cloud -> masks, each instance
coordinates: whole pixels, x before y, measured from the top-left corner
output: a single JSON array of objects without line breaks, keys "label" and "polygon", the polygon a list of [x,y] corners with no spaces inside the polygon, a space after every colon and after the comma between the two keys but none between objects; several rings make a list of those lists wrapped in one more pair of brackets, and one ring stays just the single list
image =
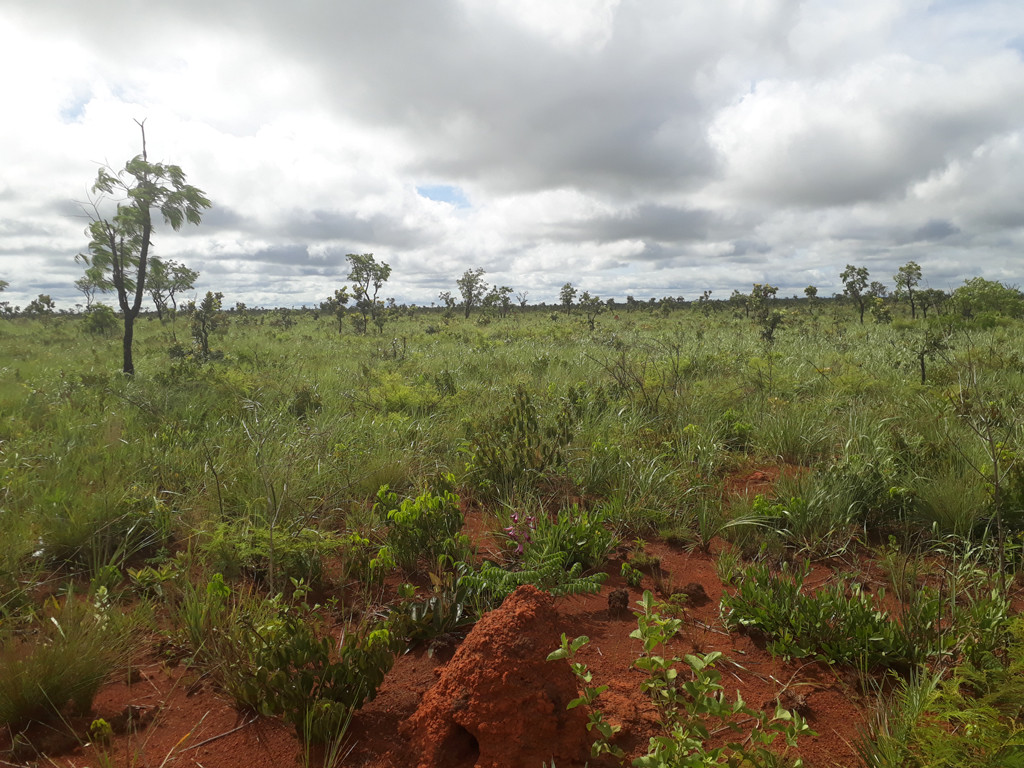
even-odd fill
[{"label": "cloud", "polygon": [[1024,5],[1004,1],[869,0],[849,8],[827,0],[734,0],[681,4],[672,0],[498,0],[290,5],[265,0],[158,3],[11,0],[0,23],[0,64],[8,73],[0,92],[15,113],[0,125],[0,276],[12,283],[3,298],[18,302],[67,282],[59,300],[74,303],[75,255],[87,245],[80,209],[100,164],[118,168],[141,148],[137,120],[144,119],[151,158],[178,163],[214,203],[200,227],[154,233],[155,249],[201,270],[199,288],[251,304],[314,303],[346,280],[345,254],[371,252],[394,267],[387,291],[401,300],[429,303],[469,267],[483,266],[489,280],[529,291],[532,300],[553,300],[566,280],[603,295],[726,294],[756,281],[780,284],[785,295],[811,282],[831,293],[845,263],[862,263],[884,277],[911,258],[921,263],[926,279],[958,282],[973,273],[1024,283],[1024,140]]}]

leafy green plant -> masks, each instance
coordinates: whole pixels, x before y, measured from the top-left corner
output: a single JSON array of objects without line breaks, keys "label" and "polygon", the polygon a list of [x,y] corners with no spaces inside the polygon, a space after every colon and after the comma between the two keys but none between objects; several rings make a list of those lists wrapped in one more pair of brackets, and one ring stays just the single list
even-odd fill
[{"label": "leafy green plant", "polygon": [[384,485],[378,492],[375,508],[390,524],[387,535],[386,552],[377,556],[380,562],[385,562],[390,558],[408,574],[414,573],[423,559],[433,562],[443,555],[455,560],[464,559],[469,550],[468,539],[460,532],[464,522],[458,497],[452,490],[454,479],[451,475],[443,475],[436,491],[426,490],[415,498],[399,500],[397,495]]},{"label": "leafy green plant", "polygon": [[252,525],[224,522],[214,526],[210,534],[201,541],[199,550],[212,569],[230,578],[245,575],[263,582],[268,582],[272,567],[278,578],[289,579],[301,579],[314,586],[319,584],[323,575],[323,558],[342,547],[342,542],[332,534],[312,527],[299,525],[272,530],[269,526],[260,524]]},{"label": "leafy green plant", "polygon": [[97,743],[108,747],[113,737],[113,728],[105,719],[101,718],[94,719],[89,727],[89,734],[92,740]]},{"label": "leafy green plant", "polygon": [[600,572],[584,576],[582,564],[578,562],[566,568],[566,552],[556,551],[543,556],[531,567],[516,571],[506,570],[486,560],[476,572],[466,574],[462,577],[479,597],[482,605],[498,605],[519,586],[531,584],[556,596],[598,593],[608,574]]},{"label": "leafy green plant", "polygon": [[297,603],[287,603],[280,594],[267,601],[234,594],[218,573],[203,590],[191,590],[178,608],[179,637],[191,652],[193,662],[208,669],[220,685],[238,705],[268,715],[283,715],[303,737],[319,743],[335,738],[352,711],[373,697],[405,641],[386,622],[347,632],[339,644],[325,630],[320,606],[303,602],[309,588],[300,582],[294,584]]},{"label": "leafy green plant", "polygon": [[[800,715],[777,705],[773,715],[749,707],[738,693],[734,701],[727,698],[716,663],[722,658],[722,653],[688,654],[682,658],[664,655],[670,642],[680,630],[682,619],[665,615],[665,606],[655,602],[650,591],[646,591],[639,603],[641,610],[636,614],[638,627],[630,636],[641,641],[643,652],[633,665],[647,675],[641,686],[659,710],[665,733],[651,737],[647,754],[633,761],[633,765],[642,768],[676,768],[681,766],[740,765],[773,765],[778,757],[768,748],[781,735],[789,748],[795,746],[798,736],[815,734]],[[722,728],[734,733],[746,732],[745,740],[728,742],[716,747],[710,747],[711,732],[708,726],[708,719],[718,720]],[[689,668],[690,680],[681,680],[675,665],[683,660]],[[794,760],[794,767],[802,764],[800,760]]]},{"label": "leafy green plant", "polygon": [[608,685],[592,686],[593,676],[584,663],[574,661],[576,654],[590,639],[581,635],[570,642],[564,632],[561,637],[561,646],[548,655],[547,661],[568,660],[573,673],[583,687],[581,695],[567,704],[567,709],[573,709],[581,705],[588,707],[588,721],[586,726],[588,731],[597,731],[597,737],[591,746],[591,756],[597,758],[605,754],[620,758],[625,756],[621,748],[611,743],[614,736],[622,727],[605,721],[603,714],[594,705],[601,694],[608,690]]},{"label": "leafy green plant", "polygon": [[[739,582],[735,594],[724,594],[722,600],[723,613],[729,627],[757,628],[768,636],[770,652],[788,658],[817,657],[832,663],[845,663],[871,668],[876,666],[905,667],[923,662],[929,653],[941,649],[942,637],[934,624],[928,637],[912,638],[854,582],[848,590],[840,584],[829,584],[812,594],[803,592],[803,581],[810,572],[810,564],[806,562],[792,572],[785,565],[782,572],[775,574],[764,564],[755,564],[747,568]],[[919,609],[926,612],[921,621],[938,621],[940,603],[933,594],[930,600],[920,602]]]},{"label": "leafy green plant", "polygon": [[[723,614],[730,627],[756,628],[768,635],[770,652],[786,657],[817,657],[832,663],[852,664],[864,671],[879,667],[908,670],[938,656],[959,653],[973,659],[998,647],[1009,607],[1002,592],[991,586],[988,592],[955,579],[947,593],[926,586],[904,590],[897,617],[881,609],[858,583],[829,583],[812,594],[803,591],[803,582],[811,568],[806,561],[800,568],[773,573],[764,563],[747,567],[734,594],[722,595]],[[969,607],[965,610],[957,604],[966,599]],[[879,590],[878,600],[884,599],[884,590]]]},{"label": "leafy green plant", "polygon": [[644,573],[635,568],[628,562],[621,563],[620,573],[623,578],[630,587],[639,588],[642,583]]},{"label": "leafy green plant", "polygon": [[526,529],[515,520],[510,528],[505,529],[511,539],[523,547],[519,551],[523,565],[528,568],[557,552],[565,553],[564,566],[570,568],[577,564],[588,570],[602,565],[615,544],[616,538],[607,525],[604,511],[600,508],[588,510],[575,504],[559,511],[554,517],[542,514],[530,519],[535,521],[531,529],[526,519]]},{"label": "leafy green plant", "polygon": [[165,598],[168,594],[170,587],[177,584],[182,577],[178,561],[171,561],[155,566],[146,566],[136,569],[129,567],[127,571],[132,588],[141,595],[150,597]]},{"label": "leafy green plant", "polygon": [[573,432],[570,410],[565,403],[552,424],[542,426],[539,411],[525,387],[517,386],[512,396],[512,402],[493,425],[475,427],[473,431],[469,465],[470,475],[482,490],[506,490],[521,478],[536,479],[550,469],[562,464],[565,450],[572,438]]},{"label": "leafy green plant", "polygon": [[941,672],[917,674],[901,681],[890,696],[880,696],[874,712],[855,745],[862,762],[869,768],[899,768],[910,765],[976,768],[1018,765],[1024,752],[1024,732],[1020,721],[1024,699],[1024,626],[1018,618],[1010,628],[1009,640],[999,657],[990,656],[977,666],[969,661],[956,666],[945,675]]},{"label": "leafy green plant", "polygon": [[443,557],[438,560],[438,568],[430,573],[431,589],[429,596],[424,599],[416,599],[414,586],[412,596],[403,602],[398,611],[405,614],[405,620],[401,624],[404,636],[413,641],[424,641],[446,634],[463,630],[476,622],[484,607],[474,587],[473,579],[463,578],[472,572],[472,567],[464,562],[446,562],[449,558]]}]

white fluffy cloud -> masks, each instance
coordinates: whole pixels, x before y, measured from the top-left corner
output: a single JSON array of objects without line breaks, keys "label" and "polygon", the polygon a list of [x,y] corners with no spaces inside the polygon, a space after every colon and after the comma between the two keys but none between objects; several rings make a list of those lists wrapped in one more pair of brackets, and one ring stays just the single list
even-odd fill
[{"label": "white fluffy cloud", "polygon": [[681,4],[673,0],[362,2],[347,0],[315,7],[251,1],[151,3],[12,0],[0,24],[1,95],[7,110],[0,127],[0,277],[12,283],[4,297],[20,304],[42,291],[74,304],[75,254],[86,246],[81,209],[99,164],[120,165],[139,150],[137,119],[145,119],[151,157],[179,164],[215,203],[201,227],[155,235],[157,253],[185,261],[203,274],[198,289],[223,290],[228,300],[267,305],[315,303],[345,281],[345,253],[372,252],[394,267],[388,295],[427,304],[468,268],[482,266],[492,281],[529,291],[531,300],[553,300],[565,280],[606,296],[718,295],[769,280],[789,295],[811,282],[831,292],[845,263],[865,264],[884,281],[909,258],[919,262],[932,285],[951,286],[974,273],[1018,283],[1024,276],[1024,218],[1019,203],[1024,185],[1024,7],[1012,0],[871,0],[846,6],[825,0],[736,0]]}]

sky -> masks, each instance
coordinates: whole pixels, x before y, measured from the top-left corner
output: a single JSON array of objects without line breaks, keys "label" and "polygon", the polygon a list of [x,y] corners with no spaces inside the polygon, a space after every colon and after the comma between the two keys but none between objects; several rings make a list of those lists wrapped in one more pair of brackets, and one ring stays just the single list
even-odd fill
[{"label": "sky", "polygon": [[199,227],[156,227],[152,253],[200,271],[196,292],[223,291],[226,306],[314,306],[347,281],[346,253],[370,253],[393,268],[382,295],[427,306],[469,269],[484,268],[486,281],[526,292],[528,302],[555,301],[564,282],[603,297],[697,297],[706,289],[717,299],[766,281],[790,296],[812,283],[823,297],[842,290],[839,274],[850,263],[890,286],[898,266],[916,260],[928,286],[950,290],[976,274],[1013,285],[1024,283],[1024,2],[1012,0],[368,0],[5,0],[0,22],[0,278],[11,284],[0,297],[18,305],[47,292],[65,309],[83,300],[72,284],[82,273],[92,185],[101,166],[119,169],[142,149],[138,121],[144,120],[149,160],[178,164],[213,203]]}]

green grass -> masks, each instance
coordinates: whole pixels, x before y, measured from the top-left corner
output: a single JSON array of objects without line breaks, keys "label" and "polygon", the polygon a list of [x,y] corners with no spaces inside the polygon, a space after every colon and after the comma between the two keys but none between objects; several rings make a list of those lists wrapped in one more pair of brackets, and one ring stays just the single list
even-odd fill
[{"label": "green grass", "polygon": [[[344,626],[380,592],[381,577],[369,564],[389,537],[389,520],[372,508],[380,487],[387,485],[402,504],[450,473],[464,511],[476,505],[495,531],[510,524],[511,517],[572,515],[609,537],[546,532],[545,564],[574,561],[573,542],[596,541],[585,567],[595,569],[609,542],[669,533],[674,540],[710,551],[714,536],[733,540],[737,556],[775,561],[849,554],[890,539],[926,555],[948,534],[987,553],[978,568],[998,567],[997,522],[1004,523],[1011,569],[1016,561],[1024,486],[1021,388],[1024,341],[1020,321],[950,326],[949,348],[929,363],[925,384],[909,344],[908,319],[890,326],[857,323],[853,309],[822,301],[814,313],[793,304],[772,345],[765,345],[754,322],[724,310],[705,316],[694,309],[605,313],[591,332],[581,316],[551,320],[541,308],[484,323],[423,311],[389,321],[383,333],[357,334],[331,316],[308,312],[231,314],[228,328],[210,338],[215,358],[203,363],[169,354],[189,342],[185,317],[171,325],[144,318],[137,324],[134,379],[119,376],[119,339],[88,335],[80,317],[0,320],[0,624],[4,659],[29,658],[17,629],[40,621],[46,597],[70,585],[130,593],[129,569],[166,565],[175,551],[189,554],[184,586],[150,594],[160,612],[179,611],[182,590],[200,590],[217,571],[261,599],[326,580],[325,560],[342,556],[346,596],[334,619]],[[730,479],[764,467],[779,469],[780,479],[762,500],[727,495]],[[406,569],[450,579],[452,563],[416,562],[405,552]],[[993,457],[1000,463],[1001,508],[994,506]],[[985,624],[981,598],[974,614],[957,617],[965,626]],[[987,427],[999,433],[998,447],[978,437]],[[910,648],[900,652],[916,661],[929,655]]]}]

